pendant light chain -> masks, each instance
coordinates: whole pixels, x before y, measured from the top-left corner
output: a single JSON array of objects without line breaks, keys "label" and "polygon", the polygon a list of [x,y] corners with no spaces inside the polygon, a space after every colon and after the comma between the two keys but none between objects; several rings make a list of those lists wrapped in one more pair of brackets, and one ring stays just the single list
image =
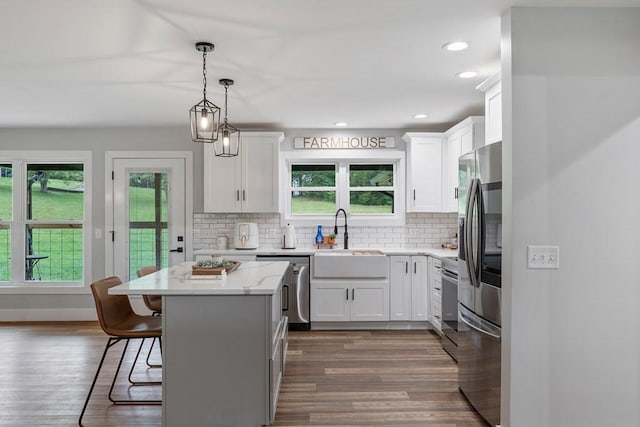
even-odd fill
[{"label": "pendant light chain", "polygon": [[228,107],[227,103],[228,89],[228,84],[225,84],[225,101],[224,118],[224,122],[227,123],[227,115]]},{"label": "pendant light chain", "polygon": [[207,71],[206,66],[206,61],[207,51],[203,49],[203,97],[205,101],[206,99],[207,77],[206,76]]}]

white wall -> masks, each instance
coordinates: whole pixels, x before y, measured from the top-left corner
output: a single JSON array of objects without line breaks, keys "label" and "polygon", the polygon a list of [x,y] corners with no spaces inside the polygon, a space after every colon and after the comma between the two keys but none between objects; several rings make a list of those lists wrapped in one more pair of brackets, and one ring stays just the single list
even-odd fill
[{"label": "white wall", "polygon": [[[515,8],[503,18],[503,83],[506,125],[504,131],[506,175],[511,174],[512,193],[505,196],[505,228],[505,238],[512,237],[505,245],[505,301],[511,305],[505,314],[505,341],[512,345],[505,355],[503,377],[505,384],[503,424],[516,427],[640,426],[640,237],[639,219],[640,149],[640,8],[614,9]],[[539,244],[560,245],[560,270],[549,271],[526,269],[526,246]]]}]

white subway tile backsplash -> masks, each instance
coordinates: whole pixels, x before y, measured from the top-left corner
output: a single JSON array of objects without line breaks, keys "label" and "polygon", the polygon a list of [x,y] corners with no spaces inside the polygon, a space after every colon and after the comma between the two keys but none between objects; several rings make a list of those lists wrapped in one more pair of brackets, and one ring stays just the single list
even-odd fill
[{"label": "white subway tile backsplash", "polygon": [[[439,247],[444,243],[450,242],[457,232],[457,213],[411,213],[406,215],[406,223],[404,227],[395,226],[391,227],[367,227],[349,226],[349,239],[350,247],[377,248],[384,248],[405,247],[409,248],[424,247]],[[194,249],[215,249],[218,236],[227,236],[231,248],[233,244],[233,231],[236,222],[258,222],[260,242],[261,247],[268,247],[278,248],[282,246],[282,238],[285,228],[280,226],[280,215],[264,213],[257,214],[197,213],[193,217],[193,241]],[[299,248],[312,247],[316,232],[316,227],[297,227],[296,231]],[[337,247],[343,247],[341,227],[337,240]],[[325,234],[333,231],[333,227],[322,227]]]}]

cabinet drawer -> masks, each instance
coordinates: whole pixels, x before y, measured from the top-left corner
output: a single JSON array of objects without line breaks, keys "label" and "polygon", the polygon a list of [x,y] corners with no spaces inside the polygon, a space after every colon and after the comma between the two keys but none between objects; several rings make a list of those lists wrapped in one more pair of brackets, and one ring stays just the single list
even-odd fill
[{"label": "cabinet drawer", "polygon": [[435,328],[439,331],[441,331],[441,320],[442,316],[441,311],[441,305],[439,302],[438,304],[434,304],[432,308],[433,310],[433,319],[432,323]]},{"label": "cabinet drawer", "polygon": [[282,339],[281,338],[282,346],[282,375],[284,375],[286,364],[286,360],[288,348],[288,317],[285,316],[283,320],[283,324]]},{"label": "cabinet drawer", "polygon": [[433,284],[433,288],[432,293],[434,297],[441,297],[442,291],[442,281],[440,277],[438,277],[438,280],[434,279]]},{"label": "cabinet drawer", "polygon": [[270,423],[273,423],[275,417],[280,386],[283,373],[282,369],[283,367],[283,353],[282,340],[278,340],[273,356],[269,361],[270,371],[270,394],[269,398],[270,408]]}]

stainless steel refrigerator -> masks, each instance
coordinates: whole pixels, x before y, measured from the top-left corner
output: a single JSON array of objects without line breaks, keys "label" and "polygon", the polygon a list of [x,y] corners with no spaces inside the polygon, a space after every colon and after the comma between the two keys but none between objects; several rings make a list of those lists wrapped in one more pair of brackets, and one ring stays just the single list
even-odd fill
[{"label": "stainless steel refrigerator", "polygon": [[459,238],[458,327],[458,361],[460,390],[486,421],[495,426],[500,424],[501,317],[502,194],[502,158],[501,141],[480,148],[460,157],[458,174],[459,182]]}]

